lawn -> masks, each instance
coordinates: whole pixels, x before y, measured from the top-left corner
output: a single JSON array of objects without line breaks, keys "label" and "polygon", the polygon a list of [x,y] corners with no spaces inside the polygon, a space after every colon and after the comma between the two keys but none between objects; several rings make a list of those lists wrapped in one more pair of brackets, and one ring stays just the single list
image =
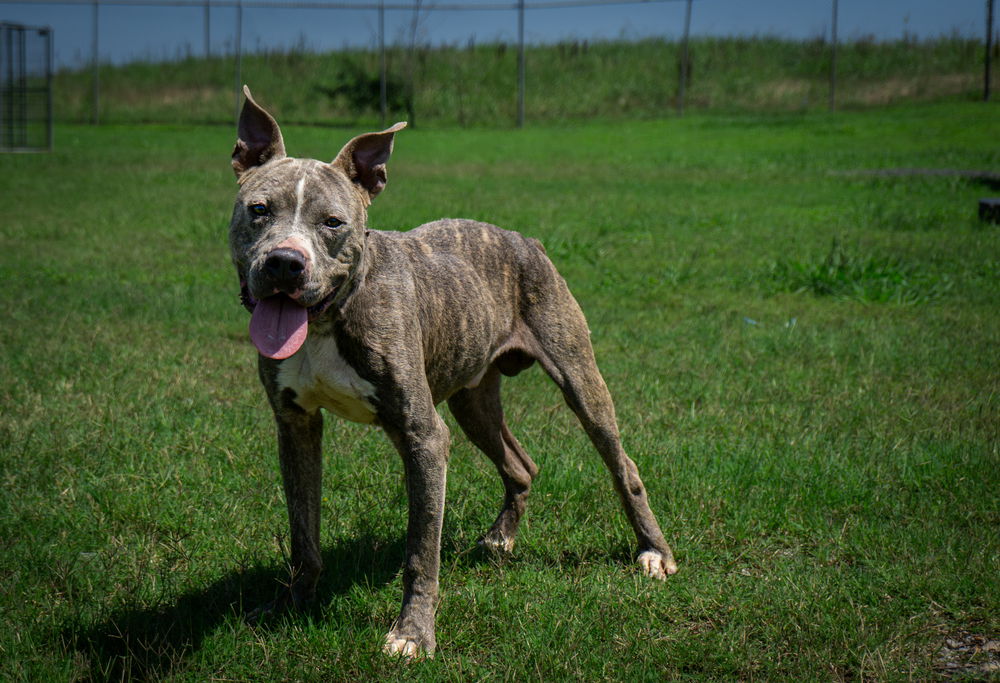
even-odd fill
[{"label": "lawn", "polygon": [[[679,119],[502,130],[408,130],[398,134],[387,189],[371,207],[371,227],[401,230],[444,215],[483,219],[541,239],[587,313],[599,362],[614,396],[626,448],[637,463],[681,571],[664,583],[648,581],[632,565],[633,539],[606,472],[553,385],[537,367],[504,384],[510,426],[541,468],[514,554],[502,563],[480,554],[474,542],[496,515],[503,494],[492,465],[467,442],[453,422],[436,659],[408,664],[380,655],[381,638],[398,610],[405,509],[401,462],[379,430],[327,418],[322,542],[326,568],[315,607],[253,628],[240,617],[287,581],[288,533],[273,430],[227,251],[226,228],[235,186],[228,159],[235,132],[226,126],[60,126],[51,155],[0,155],[0,298],[5,314],[0,335],[0,680],[561,680],[983,678],[996,657],[967,645],[1000,636],[1000,227],[976,222],[976,200],[1000,188],[968,175],[878,174],[885,169],[1000,170],[1000,121],[995,104],[945,102],[838,114],[700,115]],[[283,131],[291,154],[331,158],[354,130],[289,126]]]}]

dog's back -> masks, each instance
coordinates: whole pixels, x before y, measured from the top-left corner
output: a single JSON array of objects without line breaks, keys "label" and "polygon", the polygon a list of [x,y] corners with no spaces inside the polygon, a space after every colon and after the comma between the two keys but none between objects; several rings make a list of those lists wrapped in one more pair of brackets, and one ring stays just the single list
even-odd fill
[{"label": "dog's back", "polygon": [[419,313],[428,378],[436,399],[445,398],[462,386],[475,385],[485,368],[493,362],[504,374],[513,375],[531,365],[541,350],[526,321],[538,306],[560,311],[565,321],[576,326],[584,324],[581,311],[538,240],[490,224],[464,219],[443,219],[403,232],[372,232],[369,237],[369,264],[368,283],[395,288],[396,292],[381,291],[380,298],[405,298]]}]

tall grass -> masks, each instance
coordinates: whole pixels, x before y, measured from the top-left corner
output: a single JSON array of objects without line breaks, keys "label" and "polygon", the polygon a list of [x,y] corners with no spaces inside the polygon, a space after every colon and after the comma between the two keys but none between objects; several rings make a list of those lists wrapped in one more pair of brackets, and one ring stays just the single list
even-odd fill
[{"label": "tall grass", "polygon": [[892,256],[859,253],[846,247],[835,238],[828,252],[821,259],[805,262],[778,260],[769,269],[777,291],[807,292],[820,296],[849,298],[864,302],[890,302],[900,304],[924,303],[940,297],[951,288],[952,283],[948,276],[933,276],[923,272],[919,267]]},{"label": "tall grass", "polygon": [[[599,118],[614,120],[658,118],[675,112],[680,68],[678,43],[652,39],[635,42],[580,41],[528,47],[526,114],[530,122],[551,122]],[[687,109],[698,111],[808,111],[827,107],[831,46],[822,40],[792,41],[766,37],[692,39]],[[391,119],[410,118],[427,125],[511,126],[516,119],[517,85],[517,50],[506,44],[388,49]],[[982,87],[982,48],[977,40],[944,36],[935,40],[878,42],[867,38],[843,43],[838,50],[838,101],[842,107],[855,108],[900,102],[975,97]],[[379,117],[379,58],[372,50],[350,50],[319,54],[296,48],[244,56],[241,78],[265,97],[286,121],[331,124],[375,123]],[[106,122],[228,122],[232,105],[233,61],[228,57],[160,62],[101,67],[101,118]],[[56,78],[58,118],[63,121],[87,121],[90,115],[90,75],[85,71],[62,71]],[[408,94],[412,70],[413,95]]]}]

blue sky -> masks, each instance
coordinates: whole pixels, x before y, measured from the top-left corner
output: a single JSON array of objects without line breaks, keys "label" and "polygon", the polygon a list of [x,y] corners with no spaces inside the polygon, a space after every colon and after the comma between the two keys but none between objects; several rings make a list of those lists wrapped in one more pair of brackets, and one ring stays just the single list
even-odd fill
[{"label": "blue sky", "polygon": [[[100,8],[100,59],[119,62],[135,59],[167,59],[204,52],[204,11],[200,8],[106,6]],[[839,36],[848,39],[870,34],[882,39],[893,39],[909,33],[923,38],[954,32],[982,38],[985,30],[985,0],[840,0]],[[653,36],[679,37],[683,29],[684,1],[557,10],[529,10],[526,14],[526,39],[536,43],[565,39],[638,38]],[[377,14],[372,10],[244,9],[243,49],[287,47],[300,43],[317,50],[377,44]],[[694,0],[691,32],[696,35],[767,34],[801,39],[830,34],[831,0]],[[54,28],[57,65],[76,66],[89,60],[91,49],[91,6],[0,3],[0,20]],[[426,11],[420,22],[420,39],[433,44],[516,40],[517,14],[511,11]],[[216,52],[232,52],[236,11],[229,7],[210,10],[211,49]],[[408,10],[386,12],[386,36],[389,43],[404,38],[412,15]],[[460,0],[472,4],[497,0]]]}]

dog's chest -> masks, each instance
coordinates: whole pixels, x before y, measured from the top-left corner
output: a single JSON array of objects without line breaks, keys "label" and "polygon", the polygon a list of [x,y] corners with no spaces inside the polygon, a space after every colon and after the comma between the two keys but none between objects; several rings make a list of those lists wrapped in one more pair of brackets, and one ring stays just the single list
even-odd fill
[{"label": "dog's chest", "polygon": [[311,414],[321,407],[351,421],[370,424],[376,420],[376,412],[370,401],[375,395],[374,387],[357,373],[340,354],[335,339],[331,336],[313,335],[308,337],[300,350],[281,363],[278,376],[279,389],[291,389],[296,393],[295,403]]}]

